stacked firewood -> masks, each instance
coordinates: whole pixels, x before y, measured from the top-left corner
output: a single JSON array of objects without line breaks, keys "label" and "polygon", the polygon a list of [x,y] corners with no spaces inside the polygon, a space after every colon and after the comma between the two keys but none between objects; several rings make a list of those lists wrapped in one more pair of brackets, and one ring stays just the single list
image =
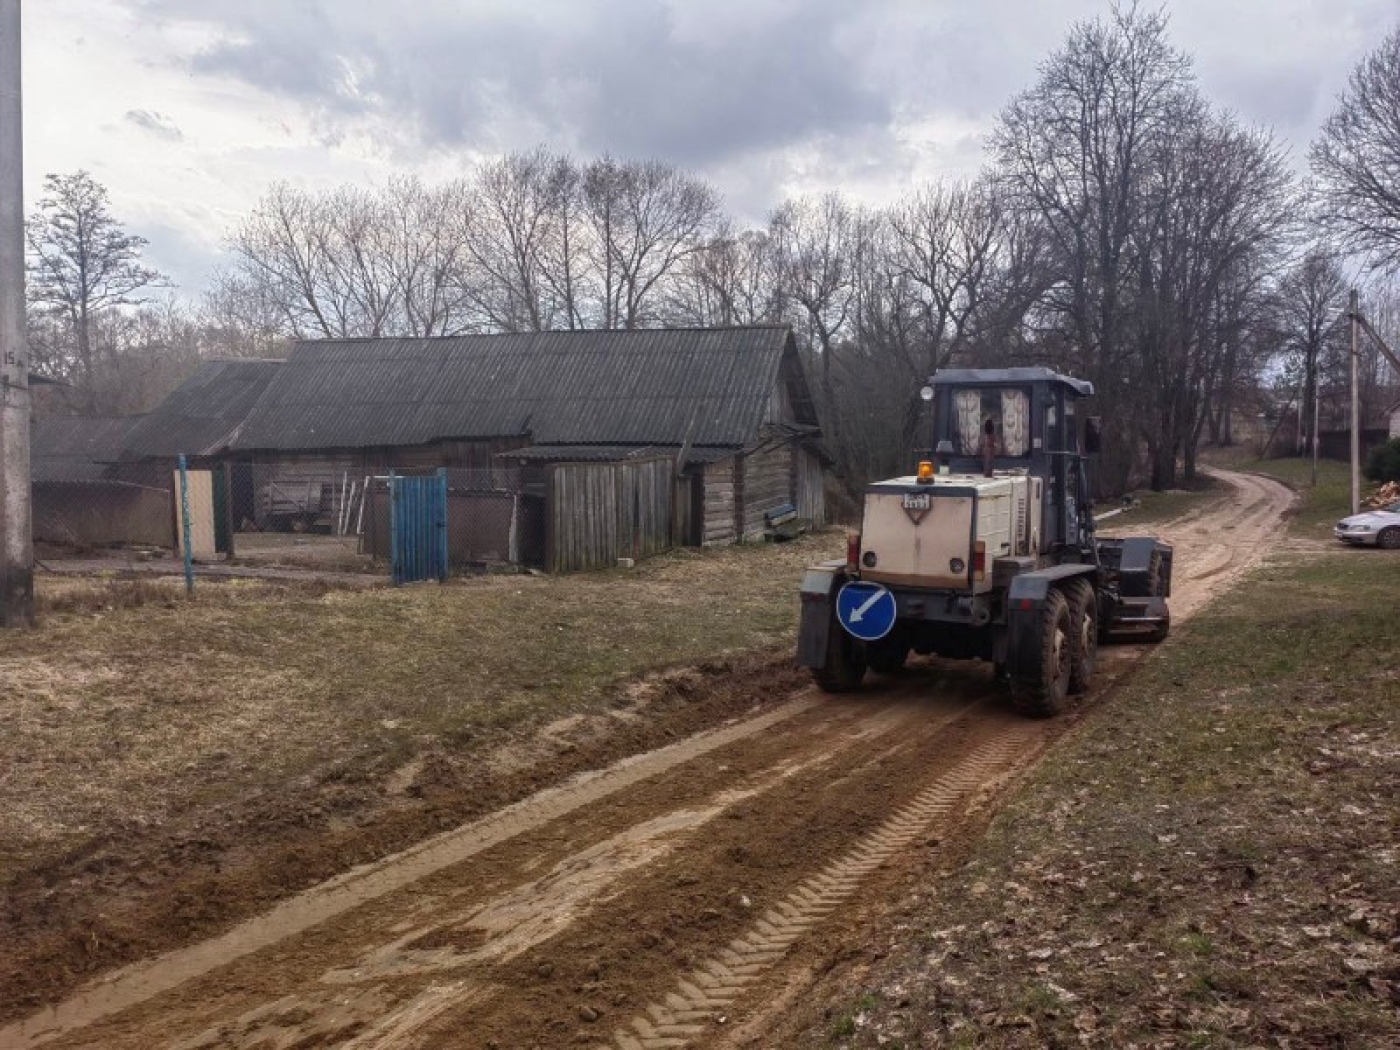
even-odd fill
[{"label": "stacked firewood", "polygon": [[1384,484],[1366,498],[1367,505],[1371,507],[1378,507],[1387,506],[1400,500],[1400,482],[1391,481]]}]

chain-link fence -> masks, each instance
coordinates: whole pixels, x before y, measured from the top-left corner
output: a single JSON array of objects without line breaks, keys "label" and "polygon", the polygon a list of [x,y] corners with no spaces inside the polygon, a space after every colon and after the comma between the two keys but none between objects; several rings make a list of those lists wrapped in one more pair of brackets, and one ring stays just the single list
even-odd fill
[{"label": "chain-link fence", "polygon": [[[329,572],[383,572],[390,557],[390,471],[318,464],[225,462],[189,457],[182,476],[177,462],[83,465],[62,470],[49,462],[33,472],[34,538],[42,559],[152,560],[181,559],[187,544],[196,566],[215,564],[296,568]],[[484,469],[448,469],[448,557],[454,570],[471,571],[498,566],[540,566],[544,559],[544,490],[515,465]],[[393,471],[401,476],[436,472],[430,468]]]}]

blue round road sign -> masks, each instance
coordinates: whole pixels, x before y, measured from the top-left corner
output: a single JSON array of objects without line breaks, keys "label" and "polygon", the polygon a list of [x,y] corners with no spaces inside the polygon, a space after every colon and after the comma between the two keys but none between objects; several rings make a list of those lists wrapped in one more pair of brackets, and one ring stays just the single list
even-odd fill
[{"label": "blue round road sign", "polygon": [[875,641],[887,635],[893,627],[897,616],[897,608],[894,596],[887,588],[875,583],[853,581],[844,585],[838,593],[836,607],[838,620],[844,629],[853,636],[864,641]]}]

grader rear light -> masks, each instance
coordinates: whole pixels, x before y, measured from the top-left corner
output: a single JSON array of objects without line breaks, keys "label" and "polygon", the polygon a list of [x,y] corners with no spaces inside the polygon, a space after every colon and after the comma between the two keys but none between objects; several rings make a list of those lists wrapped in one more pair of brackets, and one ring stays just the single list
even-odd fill
[{"label": "grader rear light", "polygon": [[853,573],[857,571],[860,557],[860,545],[861,537],[859,533],[851,532],[847,534],[847,553],[846,560],[848,570]]},{"label": "grader rear light", "polygon": [[917,468],[917,482],[921,484],[932,484],[934,477],[934,467],[931,461],[924,460],[919,462]]},{"label": "grader rear light", "polygon": [[985,541],[978,540],[975,544],[973,558],[973,573],[974,579],[979,581],[985,579],[986,563]]}]

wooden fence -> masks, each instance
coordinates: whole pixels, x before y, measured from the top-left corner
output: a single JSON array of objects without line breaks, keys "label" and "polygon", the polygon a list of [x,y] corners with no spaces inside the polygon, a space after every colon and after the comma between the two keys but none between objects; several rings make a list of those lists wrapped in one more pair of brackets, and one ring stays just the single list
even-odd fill
[{"label": "wooden fence", "polygon": [[[546,467],[545,496],[516,491],[465,491],[449,487],[447,514],[450,564],[457,567],[497,563],[541,565],[549,572],[568,572],[616,566],[620,558],[644,559],[686,541],[690,529],[698,525],[698,491],[693,480],[677,485],[674,456],[661,456],[637,461],[560,463]],[[384,479],[375,479],[368,491],[361,551],[380,558],[387,557],[389,542],[388,495]]]},{"label": "wooden fence", "polygon": [[[447,508],[449,565],[459,569],[501,563],[540,566],[544,565],[543,499],[516,492],[460,491],[449,488]],[[363,553],[382,559],[388,557],[390,544],[388,484],[377,478],[369,487],[361,548]]]},{"label": "wooden fence", "polygon": [[33,486],[33,537],[38,541],[80,547],[95,547],[132,544],[170,547],[174,543],[172,494],[170,490],[112,481],[81,483],[38,483]]},{"label": "wooden fence", "polygon": [[675,502],[674,457],[667,456],[635,461],[594,463],[562,463],[549,466],[546,535],[546,569],[551,572],[566,572],[614,566],[620,558],[644,559],[672,546],[672,519]]}]

